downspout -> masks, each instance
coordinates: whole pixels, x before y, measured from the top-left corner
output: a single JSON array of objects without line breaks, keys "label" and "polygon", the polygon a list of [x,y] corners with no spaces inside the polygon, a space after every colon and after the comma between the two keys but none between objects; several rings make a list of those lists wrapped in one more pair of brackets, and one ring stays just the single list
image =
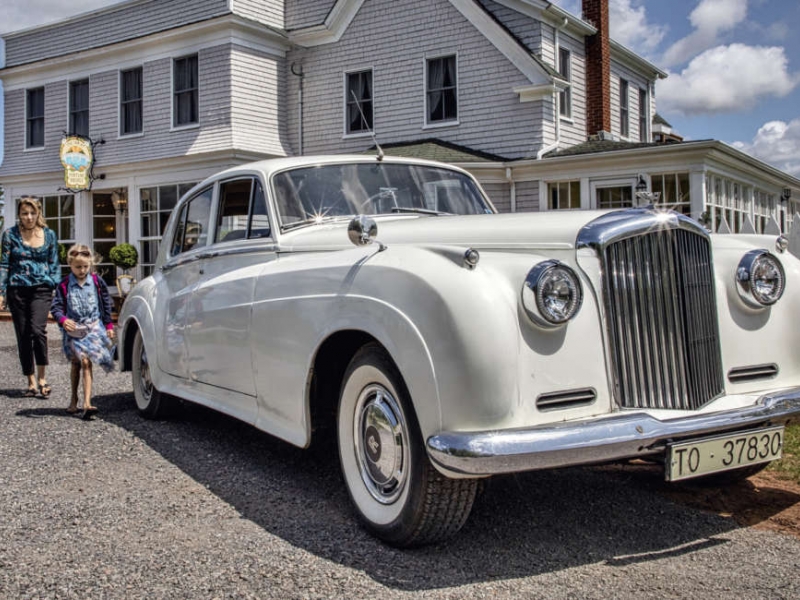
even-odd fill
[{"label": "downspout", "polygon": [[304,154],[303,133],[303,82],[304,74],[301,66],[298,73],[295,69],[295,62],[290,66],[291,73],[299,78],[298,93],[298,148],[300,157]]},{"label": "downspout", "polygon": [[[558,104],[558,96],[559,92],[555,88],[553,95],[553,111],[555,130],[555,142],[543,147],[538,151],[536,157],[538,161],[544,156],[543,155],[555,149],[557,149],[560,143],[560,118]],[[561,25],[554,27],[554,47],[557,60],[559,56],[560,40],[559,32],[569,24],[569,20],[564,16]]]},{"label": "downspout", "polygon": [[509,166],[506,169],[506,179],[509,183],[510,197],[510,212],[515,214],[516,210],[516,199],[515,182],[512,176],[512,170]]}]

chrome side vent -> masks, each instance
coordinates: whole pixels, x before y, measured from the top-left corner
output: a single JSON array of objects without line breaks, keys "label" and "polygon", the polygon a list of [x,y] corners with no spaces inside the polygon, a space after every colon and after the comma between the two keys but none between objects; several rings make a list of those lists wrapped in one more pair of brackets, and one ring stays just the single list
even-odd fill
[{"label": "chrome side vent", "polygon": [[595,390],[591,388],[583,388],[581,389],[571,390],[542,394],[536,398],[536,407],[541,411],[558,410],[562,410],[591,404],[595,402],[597,395]]},{"label": "chrome side vent", "polygon": [[737,367],[730,369],[727,376],[730,383],[742,383],[755,380],[767,379],[776,377],[779,371],[778,366],[774,364],[757,365],[741,367]]}]

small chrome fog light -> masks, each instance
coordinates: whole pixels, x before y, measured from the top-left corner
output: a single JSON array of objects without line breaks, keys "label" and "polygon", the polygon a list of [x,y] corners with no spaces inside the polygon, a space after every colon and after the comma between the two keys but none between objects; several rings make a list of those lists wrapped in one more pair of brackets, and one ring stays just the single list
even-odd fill
[{"label": "small chrome fog light", "polygon": [[527,314],[536,323],[545,327],[554,327],[564,324],[578,313],[582,303],[582,290],[578,276],[571,268],[555,260],[549,260],[538,264],[528,273],[522,289],[522,303]]},{"label": "small chrome fog light", "polygon": [[781,262],[765,249],[749,251],[741,260],[737,268],[736,277],[737,289],[744,302],[750,306],[758,308],[771,305],[780,300],[785,288],[785,274]]},{"label": "small chrome fog light", "polygon": [[776,250],[780,253],[785,253],[789,246],[789,239],[784,235],[780,235],[776,240]]}]

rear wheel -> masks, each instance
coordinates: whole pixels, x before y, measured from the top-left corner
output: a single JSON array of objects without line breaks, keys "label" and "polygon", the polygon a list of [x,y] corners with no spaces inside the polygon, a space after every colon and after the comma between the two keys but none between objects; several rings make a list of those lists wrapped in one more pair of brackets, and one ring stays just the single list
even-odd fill
[{"label": "rear wheel", "polygon": [[337,420],[339,455],[346,486],[360,518],[368,530],[381,539],[393,545],[404,547],[433,543],[450,537],[462,527],[468,516],[475,498],[478,482],[472,479],[452,479],[442,476],[431,464],[427,456],[417,420],[402,378],[388,354],[377,344],[369,344],[359,350],[348,366],[341,391]]},{"label": "rear wheel", "polygon": [[137,408],[142,415],[148,418],[155,419],[162,418],[168,415],[175,407],[175,399],[158,391],[152,382],[150,365],[141,332],[137,331],[133,346],[132,367],[132,381]]}]

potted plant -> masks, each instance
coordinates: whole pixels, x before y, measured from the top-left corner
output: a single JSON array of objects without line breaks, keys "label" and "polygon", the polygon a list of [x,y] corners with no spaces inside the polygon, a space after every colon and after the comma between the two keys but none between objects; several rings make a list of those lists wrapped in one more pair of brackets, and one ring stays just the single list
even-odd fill
[{"label": "potted plant", "polygon": [[135,247],[128,243],[122,243],[112,247],[109,252],[109,258],[110,262],[123,271],[123,275],[117,278],[117,286],[119,295],[124,298],[132,288],[135,283],[133,276],[129,275],[128,271],[136,267],[138,263],[138,253]]}]

